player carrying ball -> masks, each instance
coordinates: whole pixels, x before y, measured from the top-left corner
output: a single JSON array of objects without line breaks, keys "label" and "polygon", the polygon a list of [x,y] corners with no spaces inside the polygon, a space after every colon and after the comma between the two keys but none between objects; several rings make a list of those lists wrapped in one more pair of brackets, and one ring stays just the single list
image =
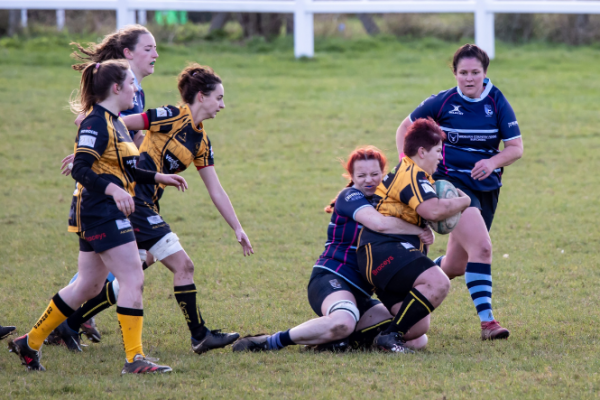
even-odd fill
[{"label": "player carrying ball", "polygon": [[29,370],[46,370],[40,363],[42,345],[46,337],[84,302],[90,299],[100,291],[108,273],[112,272],[119,280],[123,292],[117,302],[117,312],[127,358],[122,373],[170,372],[172,368],[155,364],[146,359],[142,347],[143,307],[142,295],[144,276],[131,224],[127,218],[135,209],[133,198],[136,182],[175,186],[184,191],[188,185],[182,177],[137,168],[139,153],[129,134],[123,121],[117,114],[132,107],[135,92],[134,77],[126,61],[111,60],[101,63],[89,63],[82,72],[80,98],[71,104],[74,112],[90,111],[82,122],[76,138],[75,154],[72,176],[78,183],[73,198],[69,220],[69,231],[78,234],[80,248],[78,266],[79,275],[75,281],[55,294],[47,308],[29,333],[9,342],[9,349],[18,355]]}]

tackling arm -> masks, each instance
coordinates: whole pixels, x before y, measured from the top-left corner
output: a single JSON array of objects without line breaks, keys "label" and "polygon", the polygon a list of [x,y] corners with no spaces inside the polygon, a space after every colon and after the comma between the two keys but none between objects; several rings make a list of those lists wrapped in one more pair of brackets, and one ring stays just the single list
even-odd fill
[{"label": "tackling arm", "polygon": [[357,211],[355,218],[356,221],[373,231],[382,233],[406,235],[419,235],[423,233],[423,229],[417,226],[407,222],[399,218],[384,216],[372,207],[365,207]]},{"label": "tackling arm", "polygon": [[412,124],[411,119],[410,121],[410,116],[407,116],[402,122],[398,128],[396,134],[396,142],[398,153],[398,155],[403,154],[404,140],[406,133]]}]

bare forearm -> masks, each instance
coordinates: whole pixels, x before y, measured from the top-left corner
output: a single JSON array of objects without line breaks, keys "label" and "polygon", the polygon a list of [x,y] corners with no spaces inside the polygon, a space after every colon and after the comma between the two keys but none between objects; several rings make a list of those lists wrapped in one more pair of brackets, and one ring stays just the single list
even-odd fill
[{"label": "bare forearm", "polygon": [[401,219],[393,217],[383,217],[384,221],[381,232],[390,234],[411,235],[418,235],[422,233],[423,229],[413,224],[407,222]]},{"label": "bare forearm", "polygon": [[238,219],[232,204],[227,194],[222,187],[217,189],[216,188],[213,192],[209,192],[211,199],[219,212],[226,221],[234,231],[241,229],[241,225]]},{"label": "bare forearm", "polygon": [[496,168],[498,168],[510,165],[522,157],[523,153],[523,149],[522,146],[507,146],[498,154],[491,158],[495,164]]},{"label": "bare forearm", "polygon": [[403,154],[404,140],[406,133],[412,124],[411,120],[410,122],[410,117],[406,117],[402,122],[398,128],[396,134],[396,142],[398,153],[399,154]]}]

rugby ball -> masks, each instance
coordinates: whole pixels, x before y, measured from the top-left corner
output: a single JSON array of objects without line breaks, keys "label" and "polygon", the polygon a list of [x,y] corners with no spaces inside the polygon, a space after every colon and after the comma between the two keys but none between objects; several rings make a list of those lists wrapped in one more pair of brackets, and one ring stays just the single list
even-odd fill
[{"label": "rugby ball", "polygon": [[[436,222],[429,221],[429,224],[434,231],[440,234],[448,234],[458,225],[460,218],[461,214],[460,212],[444,220]],[[458,193],[456,189],[453,184],[445,180],[437,180],[434,185],[435,190],[437,195],[439,199],[446,199],[455,198],[459,197]]]}]

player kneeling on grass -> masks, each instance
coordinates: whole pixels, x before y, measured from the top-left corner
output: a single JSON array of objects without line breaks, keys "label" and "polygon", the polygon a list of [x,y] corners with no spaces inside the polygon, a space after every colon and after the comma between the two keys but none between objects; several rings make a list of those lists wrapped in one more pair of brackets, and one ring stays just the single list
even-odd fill
[{"label": "player kneeling on grass", "polygon": [[[180,107],[168,106],[149,110],[145,113],[126,116],[123,119],[130,130],[148,130],[140,148],[141,155],[138,167],[175,174],[182,172],[192,165],[196,167],[216,207],[235,233],[237,241],[241,244],[244,256],[253,254],[252,246],[237,217],[234,209],[216,174],[211,143],[204,129],[202,121],[213,118],[224,106],[224,89],[219,76],[209,67],[192,64],[184,69],[179,76],[178,86],[183,102]],[[135,187],[135,210],[130,217],[145,270],[155,259],[160,261],[173,273],[174,295],[190,330],[192,350],[198,354],[229,345],[240,336],[236,333],[225,333],[207,328],[197,305],[197,290],[194,281],[194,264],[181,245],[177,236],[159,214],[159,201],[163,193],[164,185],[156,184],[142,184]],[[118,278],[106,284],[105,290],[79,308],[55,333],[71,350],[80,350],[78,333],[81,325],[87,320],[113,305],[120,297],[119,290],[120,282]]]},{"label": "player kneeling on grass", "polygon": [[[381,350],[403,353],[408,351],[405,343],[424,334],[429,330],[430,313],[443,302],[450,288],[447,275],[427,257],[427,246],[418,235],[400,235],[374,231],[366,224],[359,238],[357,253],[358,264],[364,278],[373,286],[378,297],[395,317],[390,325],[375,338],[374,344]],[[438,199],[431,176],[442,158],[441,151],[445,134],[432,119],[419,119],[412,125],[405,139],[405,157],[383,180],[376,190],[371,202],[381,214],[400,218],[419,227],[425,227],[426,221],[441,221],[460,212],[469,207],[470,199],[459,190],[460,197],[451,199]]]},{"label": "player kneeling on grass", "polygon": [[[313,310],[320,317],[308,321],[289,330],[271,335],[246,336],[233,344],[233,351],[255,351],[278,350],[291,344],[318,345],[317,349],[345,350],[349,347],[370,347],[377,333],[388,326],[392,317],[380,302],[371,298],[372,286],[362,279],[357,266],[356,253],[357,237],[363,225],[378,232],[419,236],[428,244],[433,243],[433,235],[429,228],[416,226],[398,218],[386,217],[376,211],[369,201],[382,179],[382,172],[386,167],[386,159],[382,152],[373,147],[361,147],[351,153],[345,166],[350,183],[325,210],[332,215],[328,228],[325,250],[316,262],[308,286],[308,300]],[[408,344],[418,348],[425,346],[428,338],[424,335]]]},{"label": "player kneeling on grass", "polygon": [[127,361],[121,373],[170,372],[171,367],[156,365],[145,358],[142,348],[143,304],[142,296],[144,276],[131,224],[127,218],[135,209],[133,197],[136,182],[141,183],[175,186],[182,190],[187,189],[187,182],[181,177],[137,168],[139,153],[130,136],[122,119],[118,117],[119,113],[132,107],[135,93],[134,77],[126,61],[111,60],[101,63],[91,63],[82,71],[80,100],[72,103],[73,112],[89,111],[77,134],[72,175],[77,182],[70,213],[69,230],[78,234],[80,247],[78,267],[79,275],[75,281],[55,294],[47,308],[29,333],[9,342],[9,349],[18,355],[29,370],[46,370],[40,363],[41,355],[40,350],[45,338],[83,303],[99,293],[108,273],[112,272],[120,282],[122,293],[117,302],[117,315],[122,332]]}]

